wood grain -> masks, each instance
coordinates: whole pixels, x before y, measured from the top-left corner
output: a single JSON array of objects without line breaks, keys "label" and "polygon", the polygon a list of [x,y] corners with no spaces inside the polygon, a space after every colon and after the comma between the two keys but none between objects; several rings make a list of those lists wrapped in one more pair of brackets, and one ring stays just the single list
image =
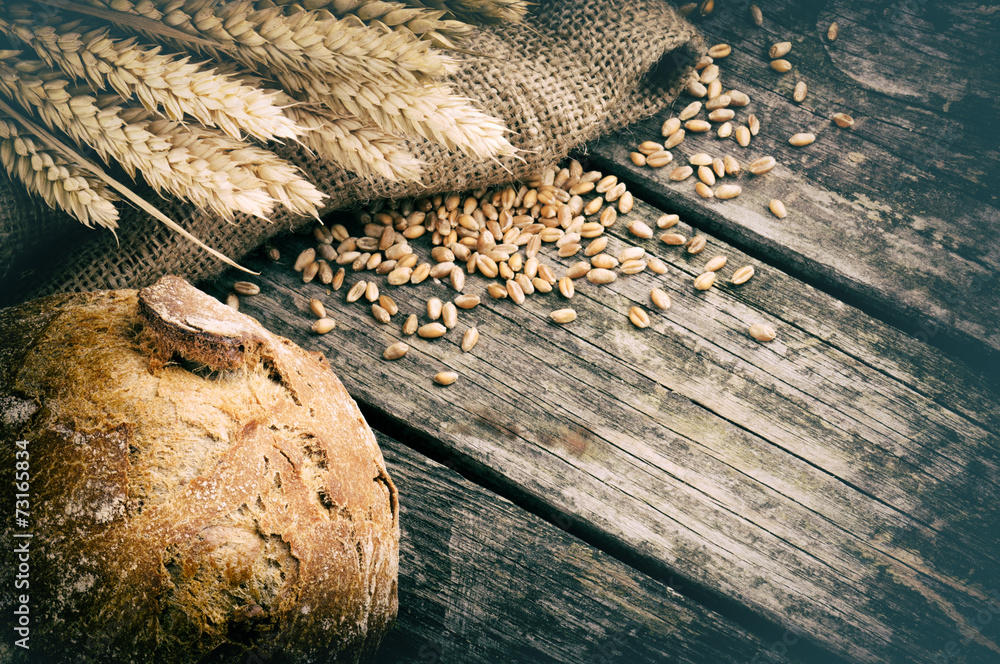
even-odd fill
[{"label": "wood grain", "polygon": [[400,610],[397,623],[378,655],[384,664],[451,662],[470,664],[509,662],[596,664],[669,661],[711,664],[745,659],[759,653],[769,661],[804,662],[799,641],[793,636],[778,633],[765,640],[683,596],[684,584],[675,578],[669,585],[642,574],[390,438],[377,435],[392,477],[400,492],[401,525],[400,574]]},{"label": "wood grain", "polygon": [[[763,177],[740,176],[743,194],[731,201],[703,200],[694,194],[692,182],[669,183],[670,166],[659,171],[633,166],[627,154],[638,141],[657,138],[665,114],[598,141],[587,153],[595,165],[626,177],[643,197],[702,226],[914,335],[973,361],[1000,368],[1000,296],[1000,245],[994,233],[1000,217],[995,183],[1000,179],[1000,135],[998,94],[1000,86],[1000,27],[982,3],[863,3],[842,1],[798,3],[787,0],[767,4],[764,28],[756,28],[745,18],[743,5],[722,6],[699,24],[709,42],[729,42],[734,54],[719,62],[725,89],[736,88],[750,95],[752,104],[736,113],[737,124],[753,111],[761,120],[762,131],[746,149],[712,134],[689,136],[673,152],[676,162],[684,162],[691,153],[733,154],[744,166],[761,155],[774,155],[780,165]],[[791,40],[793,71],[782,75],[768,68],[767,47],[782,40]],[[817,142],[803,149],[788,145],[787,138],[798,131],[816,132]],[[852,130],[841,130],[829,120],[834,112],[846,112],[857,120]],[[782,198],[788,209],[787,219],[775,219],[766,208],[771,198]],[[802,104],[793,103],[790,92],[799,79],[808,83],[809,94]],[[837,19],[841,36],[832,44],[825,39],[826,28]],[[684,94],[674,105],[675,113],[692,100]]]},{"label": "wood grain", "polygon": [[[997,435],[997,391],[977,372],[706,234],[709,248],[695,257],[656,242],[624,237],[616,226],[608,252],[636,242],[669,262],[669,274],[624,276],[607,288],[578,282],[576,323],[562,327],[549,322],[548,312],[568,305],[558,294],[531,297],[523,306],[487,298],[482,278],[471,276],[465,290],[483,295],[484,304],[460,315],[459,327],[438,341],[405,338],[412,350],[397,363],[380,360],[385,345],[402,338],[398,326],[408,313],[423,314],[425,298],[455,296],[443,283],[389,289],[401,308],[395,324],[376,324],[364,305],[343,305],[343,291],[329,296],[319,284],[304,284],[288,267],[261,263],[263,294],[245,300],[244,308],[274,331],[328,354],[354,398],[520,500],[563,515],[571,532],[628,555],[642,568],[665,579],[671,574],[745,607],[849,659],[876,662],[929,661],[955,640],[962,653],[949,661],[983,662],[1000,655],[996,634],[966,619],[991,606],[1000,555],[984,533],[1000,532],[1000,440]],[[653,285],[666,289],[675,303],[645,330],[635,329],[626,317],[630,305],[646,306]],[[719,286],[703,294],[690,285],[709,256],[720,253],[730,256]],[[339,328],[323,338],[308,335],[308,298],[322,297]],[[750,339],[745,328],[756,320],[775,325],[780,337],[765,346]],[[724,285],[733,269],[753,263],[759,274],[741,288]],[[459,351],[461,332],[474,323],[483,337],[472,354]],[[458,383],[443,389],[430,380],[442,368],[459,372]],[[660,212],[639,202],[629,217],[653,222]],[[288,257],[307,245],[301,237],[282,247]],[[221,298],[228,288],[224,279],[213,287]],[[547,259],[564,266],[576,259]]]}]

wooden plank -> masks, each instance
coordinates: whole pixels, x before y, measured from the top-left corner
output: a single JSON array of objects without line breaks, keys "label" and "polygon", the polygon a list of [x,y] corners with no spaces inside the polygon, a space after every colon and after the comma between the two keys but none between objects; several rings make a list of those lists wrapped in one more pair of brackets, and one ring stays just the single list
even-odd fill
[{"label": "wooden plank", "polygon": [[[965,619],[987,608],[999,583],[997,550],[982,534],[1000,530],[1000,446],[996,388],[984,376],[707,235],[709,248],[695,257],[650,240],[638,242],[669,262],[667,275],[637,274],[600,288],[582,282],[572,303],[581,318],[565,328],[551,324],[547,312],[567,304],[558,295],[534,296],[521,307],[485,297],[483,279],[471,275],[465,291],[484,294],[485,303],[461,316],[459,328],[438,341],[407,338],[412,347],[405,359],[394,363],[381,361],[382,348],[401,337],[398,325],[377,326],[365,306],[342,306],[343,292],[329,297],[318,283],[306,285],[288,268],[258,262],[265,291],[245,301],[244,309],[281,334],[328,354],[354,398],[520,498],[566,514],[573,531],[610,549],[626,552],[653,574],[678,575],[815,640],[850,660],[881,662],[927,661],[955,640],[962,652],[950,661],[982,661],[1000,654],[997,635]],[[742,288],[724,285],[702,294],[690,286],[709,255],[726,253],[732,267],[754,263],[759,275]],[[632,304],[646,305],[653,285],[668,289],[675,304],[640,332],[624,316]],[[402,314],[422,313],[426,297],[454,295],[444,284],[392,289]],[[308,298],[323,297],[340,327],[325,338],[308,335]],[[746,325],[759,319],[777,325],[780,339],[762,346],[746,336]],[[458,350],[461,331],[475,323],[483,338],[471,354]],[[429,378],[446,367],[460,372],[460,381],[445,390]],[[652,223],[660,212],[639,202],[630,216]],[[609,251],[636,242],[615,229]],[[298,237],[282,248],[291,257],[308,243]],[[225,278],[213,286],[219,296],[226,294]]]},{"label": "wooden plank", "polygon": [[402,540],[400,554],[400,609],[397,623],[379,653],[379,662],[462,662],[467,664],[513,662],[577,664],[581,662],[694,662],[747,661],[756,656],[781,662],[809,661],[802,642],[795,635],[778,632],[763,639],[683,596],[684,584],[675,578],[669,585],[642,574],[390,438],[377,436],[400,496]]},{"label": "wooden plank", "polygon": [[[751,105],[737,111],[737,124],[753,111],[763,127],[747,149],[711,134],[688,136],[672,153],[679,164],[696,152],[734,155],[744,166],[761,155],[773,155],[780,164],[764,177],[740,176],[743,193],[737,200],[703,200],[694,193],[692,181],[675,184],[666,179],[673,165],[657,171],[632,165],[627,154],[639,140],[660,140],[659,126],[668,113],[596,142],[587,152],[594,164],[628,179],[637,193],[748,250],[933,344],[1000,369],[1000,296],[1000,245],[994,235],[1000,215],[995,184],[1000,178],[1000,112],[1000,25],[976,3],[851,3],[840,1],[801,3],[784,0],[767,4],[764,28],[756,28],[745,18],[745,5],[724,5],[699,24],[709,42],[731,43],[734,54],[719,62],[725,89],[738,88],[751,96]],[[773,42],[791,40],[793,70],[783,76],[769,69],[767,50]],[[817,142],[803,149],[789,146],[786,138],[799,131],[816,132]],[[830,121],[831,114],[843,111],[856,118],[854,129],[841,130]],[[771,198],[782,198],[790,213],[779,221],[766,208]],[[802,104],[792,102],[791,89],[799,79],[808,83],[808,96]],[[840,24],[840,38],[829,44],[824,34],[833,19]],[[674,105],[675,114],[693,99],[684,94]]]}]

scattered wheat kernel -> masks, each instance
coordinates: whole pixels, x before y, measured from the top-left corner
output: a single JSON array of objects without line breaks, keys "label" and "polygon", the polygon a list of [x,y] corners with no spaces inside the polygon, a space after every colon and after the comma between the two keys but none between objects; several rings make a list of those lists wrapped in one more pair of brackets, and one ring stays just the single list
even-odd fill
[{"label": "scattered wheat kernel", "polygon": [[461,267],[457,266],[451,270],[449,277],[451,283],[454,290],[460,292],[463,290],[465,283],[465,273]]},{"label": "scattered wheat kernel", "polygon": [[611,271],[606,269],[596,268],[588,271],[586,276],[591,283],[598,284],[608,284],[616,280],[616,275]]},{"label": "scattered wheat kernel", "polygon": [[641,167],[647,165],[647,157],[639,152],[631,152],[629,156],[631,161],[637,166]]},{"label": "scattered wheat kernel", "polygon": [[624,182],[620,182],[605,194],[605,202],[610,203],[617,201],[626,194],[626,186]]},{"label": "scattered wheat kernel", "polygon": [[[319,264],[318,276],[321,283],[328,285],[332,283],[333,277],[333,271],[327,260],[320,260],[316,262]],[[380,253],[375,255],[380,257]],[[330,245],[322,245],[326,247]]]},{"label": "scattered wheat kernel", "polygon": [[715,196],[710,186],[706,185],[703,181],[698,181],[695,185],[695,190],[697,194],[703,198],[711,198]]},{"label": "scattered wheat kernel", "polygon": [[579,196],[590,192],[594,190],[595,186],[594,182],[579,182],[569,189],[569,193],[572,195]]},{"label": "scattered wheat kernel", "polygon": [[726,200],[734,198],[738,196],[742,193],[742,189],[739,185],[731,184],[721,184],[715,192],[716,199]]},{"label": "scattered wheat kernel", "polygon": [[700,133],[709,131],[712,127],[708,121],[702,120],[689,120],[684,125],[686,130],[691,132]]},{"label": "scattered wheat kernel", "polygon": [[749,96],[742,92],[737,90],[729,90],[726,94],[730,99],[729,107],[743,107],[748,105],[750,101]]},{"label": "scattered wheat kernel", "polygon": [[414,268],[410,276],[410,283],[415,285],[421,283],[427,279],[430,273],[431,267],[430,263],[425,262]]},{"label": "scattered wheat kernel", "polygon": [[603,194],[609,191],[618,184],[618,178],[614,175],[609,175],[602,178],[597,184],[595,188],[596,193]]},{"label": "scattered wheat kernel", "polygon": [[311,298],[309,302],[309,306],[310,310],[316,318],[321,319],[326,317],[325,307],[321,301],[315,298]]},{"label": "scattered wheat kernel", "polygon": [[383,353],[383,358],[390,361],[402,358],[407,352],[409,348],[407,344],[403,342],[397,342],[386,347]]},{"label": "scattered wheat kernel", "polygon": [[740,125],[735,131],[735,137],[738,144],[742,147],[746,147],[749,145],[751,138],[751,134],[749,129],[744,125]]},{"label": "scattered wheat kernel", "polygon": [[716,80],[717,80],[720,72],[718,65],[710,64],[702,70],[699,80],[702,84],[707,85]]},{"label": "scattered wheat kernel", "polygon": [[293,269],[297,272],[302,272],[305,268],[308,265],[314,261],[316,257],[316,250],[313,248],[307,248],[300,253],[294,262]]},{"label": "scattered wheat kernel", "polygon": [[634,203],[634,198],[631,192],[625,191],[618,200],[618,209],[621,214],[627,214],[633,209]]},{"label": "scattered wheat kernel", "polygon": [[663,150],[662,144],[654,141],[645,141],[640,143],[637,149],[642,154],[647,156],[655,152]]},{"label": "scattered wheat kernel", "polygon": [[672,162],[673,156],[671,152],[664,150],[652,154],[646,157],[646,165],[653,168],[660,168]]},{"label": "scattered wheat kernel", "polygon": [[647,255],[646,262],[647,267],[653,272],[657,274],[665,274],[668,270],[667,265],[659,258],[651,255]]},{"label": "scattered wheat kernel", "polygon": [[707,94],[707,88],[697,80],[691,80],[686,87],[686,92],[691,96],[698,98],[704,98]]},{"label": "scattered wheat kernel", "polygon": [[572,322],[576,319],[576,311],[570,308],[556,310],[551,312],[550,316],[555,323],[562,324],[566,324]]},{"label": "scattered wheat kernel", "polygon": [[674,117],[665,120],[661,127],[661,135],[666,138],[670,136],[680,128],[681,124],[681,119]]},{"label": "scattered wheat kernel", "polygon": [[731,52],[731,47],[727,44],[722,43],[712,46],[708,51],[708,55],[715,59],[726,58]]},{"label": "scattered wheat kernel", "polygon": [[733,157],[729,155],[726,155],[723,160],[724,161],[725,171],[727,175],[735,177],[740,173],[741,169],[738,161]]},{"label": "scattered wheat kernel", "polygon": [[656,224],[658,228],[663,230],[674,227],[679,222],[679,215],[673,214],[664,214],[658,218]]},{"label": "scattered wheat kernel", "polygon": [[707,272],[716,272],[726,265],[727,257],[723,255],[717,255],[710,259],[706,264],[704,270]]},{"label": "scattered wheat kernel", "polygon": [[346,275],[346,268],[340,268],[334,275],[333,279],[331,283],[331,289],[335,291],[339,290],[342,286]]},{"label": "scattered wheat kernel", "polygon": [[641,308],[637,306],[631,306],[629,313],[629,319],[637,328],[648,328],[650,321],[648,314]]},{"label": "scattered wheat kernel", "polygon": [[689,156],[689,163],[693,166],[701,166],[708,165],[712,163],[712,156],[706,153],[697,153]]},{"label": "scattered wheat kernel", "polygon": [[490,283],[487,287],[487,291],[490,296],[495,299],[502,299],[507,297],[507,292],[503,285],[496,283]]},{"label": "scattered wheat kernel", "polygon": [[614,206],[608,205],[602,212],[599,218],[600,222],[603,226],[608,227],[614,224],[617,218],[617,211]]},{"label": "scattered wheat kernel", "polygon": [[458,320],[457,318],[458,314],[456,305],[452,302],[445,302],[442,308],[441,319],[446,328],[451,329],[457,325]]},{"label": "scattered wheat kernel", "polygon": [[388,311],[380,305],[376,303],[377,304],[372,304],[371,311],[374,318],[379,322],[383,324],[387,324],[391,322],[391,317]]},{"label": "scattered wheat kernel", "polygon": [[761,323],[755,323],[748,328],[748,332],[751,337],[760,342],[767,342],[773,340],[776,336],[776,331],[771,326]]},{"label": "scattered wheat kernel", "polygon": [[455,298],[454,302],[457,307],[463,309],[470,309],[474,308],[480,304],[481,300],[479,296],[474,294],[464,294]]},{"label": "scattered wheat kernel", "polygon": [[710,98],[705,107],[707,111],[724,110],[731,104],[731,97],[728,95],[720,94]]},{"label": "scattered wheat kernel", "polygon": [[709,113],[709,120],[713,122],[725,122],[733,119],[735,115],[735,111],[727,108],[720,108]]},{"label": "scattered wheat kernel", "polygon": [[789,143],[794,146],[806,146],[814,142],[816,137],[811,133],[799,133],[789,137]]},{"label": "scattered wheat kernel", "polygon": [[593,215],[600,210],[603,204],[603,197],[596,197],[588,202],[583,209],[583,214],[587,216]]},{"label": "scattered wheat kernel", "polygon": [[365,298],[370,302],[374,302],[378,300],[379,294],[379,290],[377,285],[374,281],[368,283],[366,287],[365,294]]},{"label": "scattered wheat kernel", "polygon": [[646,261],[642,259],[630,259],[622,262],[619,269],[624,274],[637,274],[644,271],[647,266]]},{"label": "scattered wheat kernel", "polygon": [[695,65],[695,69],[700,71],[706,67],[714,62],[714,58],[707,54],[699,59]]},{"label": "scattered wheat kernel", "polygon": [[552,284],[544,280],[539,277],[535,277],[530,280],[535,290],[541,293],[550,293],[553,289]]},{"label": "scattered wheat kernel", "polygon": [[417,330],[417,335],[422,338],[437,338],[442,336],[447,333],[447,328],[442,324],[437,322],[433,322],[420,326]]},{"label": "scattered wheat kernel", "polygon": [[573,242],[559,247],[557,254],[560,258],[567,258],[575,255],[581,250],[581,245],[577,242]]},{"label": "scattered wheat kernel", "polygon": [[837,125],[842,128],[848,128],[854,125],[854,119],[850,116],[844,113],[837,113],[832,116],[832,118]]},{"label": "scattered wheat kernel", "polygon": [[456,382],[459,376],[457,372],[451,371],[438,372],[434,377],[434,381],[438,384],[444,386],[449,386]]},{"label": "scattered wheat kernel", "polygon": [[750,114],[747,119],[747,126],[752,136],[758,136],[760,129],[760,122],[755,114]]},{"label": "scattered wheat kernel", "polygon": [[698,177],[701,182],[710,187],[715,185],[716,181],[715,175],[712,169],[708,166],[699,166],[698,171]]},{"label": "scattered wheat kernel", "polygon": [[698,8],[699,14],[703,17],[707,16],[713,12],[714,6],[714,0],[703,0],[699,3]]},{"label": "scattered wheat kernel", "polygon": [[634,247],[629,247],[623,248],[618,257],[618,261],[624,262],[628,260],[645,258],[646,250],[642,247],[632,246]]},{"label": "scattered wheat kernel", "polygon": [[399,286],[409,282],[412,277],[413,269],[406,267],[397,267],[388,273],[387,277],[387,281],[390,285]]},{"label": "scattered wheat kernel", "polygon": [[632,235],[640,238],[647,239],[651,238],[653,235],[652,229],[644,222],[640,220],[631,220],[628,225],[628,229]]},{"label": "scattered wheat kernel", "polygon": [[462,338],[460,346],[463,352],[470,352],[476,345],[479,339],[479,333],[476,327],[472,327],[467,329]]},{"label": "scattered wheat kernel", "polygon": [[675,233],[665,233],[660,236],[661,241],[668,245],[684,245],[687,241],[686,237],[683,235]]},{"label": "scattered wheat kernel", "polygon": [[326,334],[335,328],[336,324],[334,320],[330,318],[324,318],[316,320],[312,325],[311,328],[314,333],[322,335]]},{"label": "scattered wheat kernel", "polygon": [[717,132],[718,137],[723,139],[727,138],[732,135],[733,131],[733,126],[731,122],[724,122],[719,128]]},{"label": "scattered wheat kernel", "polygon": [[792,65],[788,60],[784,59],[771,60],[770,65],[772,69],[780,73],[786,73],[792,69]]},{"label": "scattered wheat kernel", "polygon": [[314,261],[305,267],[302,273],[302,280],[304,283],[308,283],[312,281],[318,273],[319,269],[319,263]]},{"label": "scattered wheat kernel", "polygon": [[781,58],[790,52],[792,46],[791,42],[786,41],[784,42],[779,42],[772,45],[769,50],[769,57],[773,60]]},{"label": "scattered wheat kernel", "polygon": [[606,236],[595,238],[589,245],[588,245],[584,252],[586,256],[590,257],[603,252],[607,245],[608,240]]},{"label": "scattered wheat kernel", "polygon": [[666,310],[672,305],[668,294],[660,288],[655,288],[651,290],[650,295],[651,300],[655,306],[662,310]]},{"label": "scattered wheat kernel", "polygon": [[362,280],[354,284],[348,292],[346,296],[346,301],[352,303],[360,299],[365,293],[368,285],[366,281]]},{"label": "scattered wheat kernel", "polygon": [[567,268],[565,276],[571,279],[577,279],[586,275],[591,269],[590,263],[586,261],[580,261]]},{"label": "scattered wheat kernel", "polygon": [[664,145],[665,150],[668,150],[677,146],[684,140],[686,133],[684,129],[679,129],[670,135]]},{"label": "scattered wheat kernel", "polygon": [[721,80],[717,78],[711,82],[707,86],[707,97],[711,100],[720,96],[722,92],[722,85]]},{"label": "scattered wheat kernel", "polygon": [[781,200],[777,199],[772,199],[769,204],[769,209],[777,218],[782,219],[787,216],[787,211],[784,204]]},{"label": "scattered wheat kernel", "polygon": [[234,293],[230,293],[227,297],[226,302],[227,306],[237,311],[239,310],[239,304],[240,304],[238,296]]},{"label": "scattered wheat kernel", "polygon": [[776,164],[775,158],[771,156],[764,156],[752,162],[749,166],[750,172],[757,175],[765,174],[774,168]]},{"label": "scattered wheat kernel", "polygon": [[804,81],[800,81],[796,83],[793,92],[793,100],[796,102],[801,102],[805,99],[807,92],[807,86]]},{"label": "scattered wheat kernel", "polygon": [[678,168],[671,172],[669,178],[673,181],[683,181],[692,175],[694,171],[691,166],[686,165]]},{"label": "scattered wheat kernel", "polygon": [[827,33],[827,37],[828,41],[832,42],[836,40],[839,34],[839,28],[838,23],[835,21],[830,24]]},{"label": "scattered wheat kernel", "polygon": [[697,277],[694,281],[694,287],[698,290],[707,290],[711,288],[715,281],[716,277],[716,272],[705,272]]},{"label": "scattered wheat kernel", "polygon": [[712,168],[717,178],[721,178],[725,177],[726,173],[724,160],[718,157],[712,160]]},{"label": "scattered wheat kernel", "polygon": [[233,289],[238,295],[252,296],[260,293],[260,287],[255,283],[244,281],[236,281],[233,285]]},{"label": "scattered wheat kernel", "polygon": [[267,256],[272,262],[276,262],[280,260],[281,256],[280,250],[270,245],[267,249]]},{"label": "scattered wheat kernel", "polygon": [[506,288],[508,295],[513,302],[518,305],[522,305],[525,300],[525,294],[521,286],[514,280],[506,280]]},{"label": "scattered wheat kernel", "polygon": [[703,105],[701,101],[694,101],[685,107],[678,115],[678,120],[682,122],[695,117],[700,111]]},{"label": "scattered wheat kernel", "polygon": [[565,276],[558,281],[558,288],[563,297],[567,298],[572,298],[575,293],[575,288],[571,277]]},{"label": "scattered wheat kernel", "polygon": [[426,300],[426,309],[428,317],[433,321],[438,320],[441,316],[443,308],[443,301],[435,296]]},{"label": "scattered wheat kernel", "polygon": [[735,285],[740,285],[747,282],[751,278],[754,276],[755,272],[753,266],[745,266],[736,270],[731,277],[731,283]]},{"label": "scattered wheat kernel", "polygon": [[705,247],[707,243],[705,236],[701,235],[696,235],[687,242],[686,250],[688,254],[696,254],[701,252]]},{"label": "scattered wheat kernel", "polygon": [[763,25],[763,18],[762,13],[758,6],[754,4],[751,4],[749,9],[752,22],[757,26],[760,27]]}]

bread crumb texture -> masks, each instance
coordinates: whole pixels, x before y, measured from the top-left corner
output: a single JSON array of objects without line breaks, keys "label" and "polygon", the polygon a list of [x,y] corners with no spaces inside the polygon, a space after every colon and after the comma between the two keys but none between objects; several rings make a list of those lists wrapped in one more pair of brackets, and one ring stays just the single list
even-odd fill
[{"label": "bread crumb texture", "polygon": [[[253,653],[270,662],[368,662],[396,616],[399,530],[397,496],[376,441],[357,407],[321,355],[305,351],[228,308],[221,324],[229,334],[235,321],[253,343],[235,346],[248,361],[212,364],[210,339],[198,338],[194,357],[166,353],[163,340],[141,314],[137,291],[110,291],[49,298],[0,312],[0,431],[3,435],[0,468],[14,468],[14,440],[30,440],[33,533],[31,560],[32,661],[243,662]],[[13,570],[0,571],[0,611],[9,612],[14,602]],[[211,311],[198,311],[199,320],[215,321]],[[3,525],[10,543],[12,514]]]}]

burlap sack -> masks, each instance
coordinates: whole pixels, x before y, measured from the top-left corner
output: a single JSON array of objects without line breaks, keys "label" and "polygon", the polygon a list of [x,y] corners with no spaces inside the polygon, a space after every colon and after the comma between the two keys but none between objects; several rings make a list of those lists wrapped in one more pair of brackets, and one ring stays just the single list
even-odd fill
[{"label": "burlap sack", "polygon": [[[542,0],[530,12],[526,24],[485,29],[466,49],[481,56],[462,55],[462,70],[453,81],[455,92],[477,101],[488,113],[505,121],[522,158],[479,163],[429,144],[412,146],[416,155],[427,162],[423,183],[369,183],[293,148],[281,148],[278,153],[298,164],[329,197],[327,210],[343,209],[376,199],[405,197],[441,191],[458,191],[498,185],[529,176],[596,136],[658,112],[675,98],[683,78],[706,48],[695,29],[662,0]],[[171,272],[195,281],[218,275],[226,265],[139,211],[123,205],[118,237],[103,229],[88,230],[68,216],[50,211],[43,203],[24,194],[16,183],[0,180],[0,306],[55,292],[142,287]],[[236,260],[271,237],[310,220],[277,214],[271,223],[246,217],[233,225],[141,189],[140,193],[204,242]]]}]

